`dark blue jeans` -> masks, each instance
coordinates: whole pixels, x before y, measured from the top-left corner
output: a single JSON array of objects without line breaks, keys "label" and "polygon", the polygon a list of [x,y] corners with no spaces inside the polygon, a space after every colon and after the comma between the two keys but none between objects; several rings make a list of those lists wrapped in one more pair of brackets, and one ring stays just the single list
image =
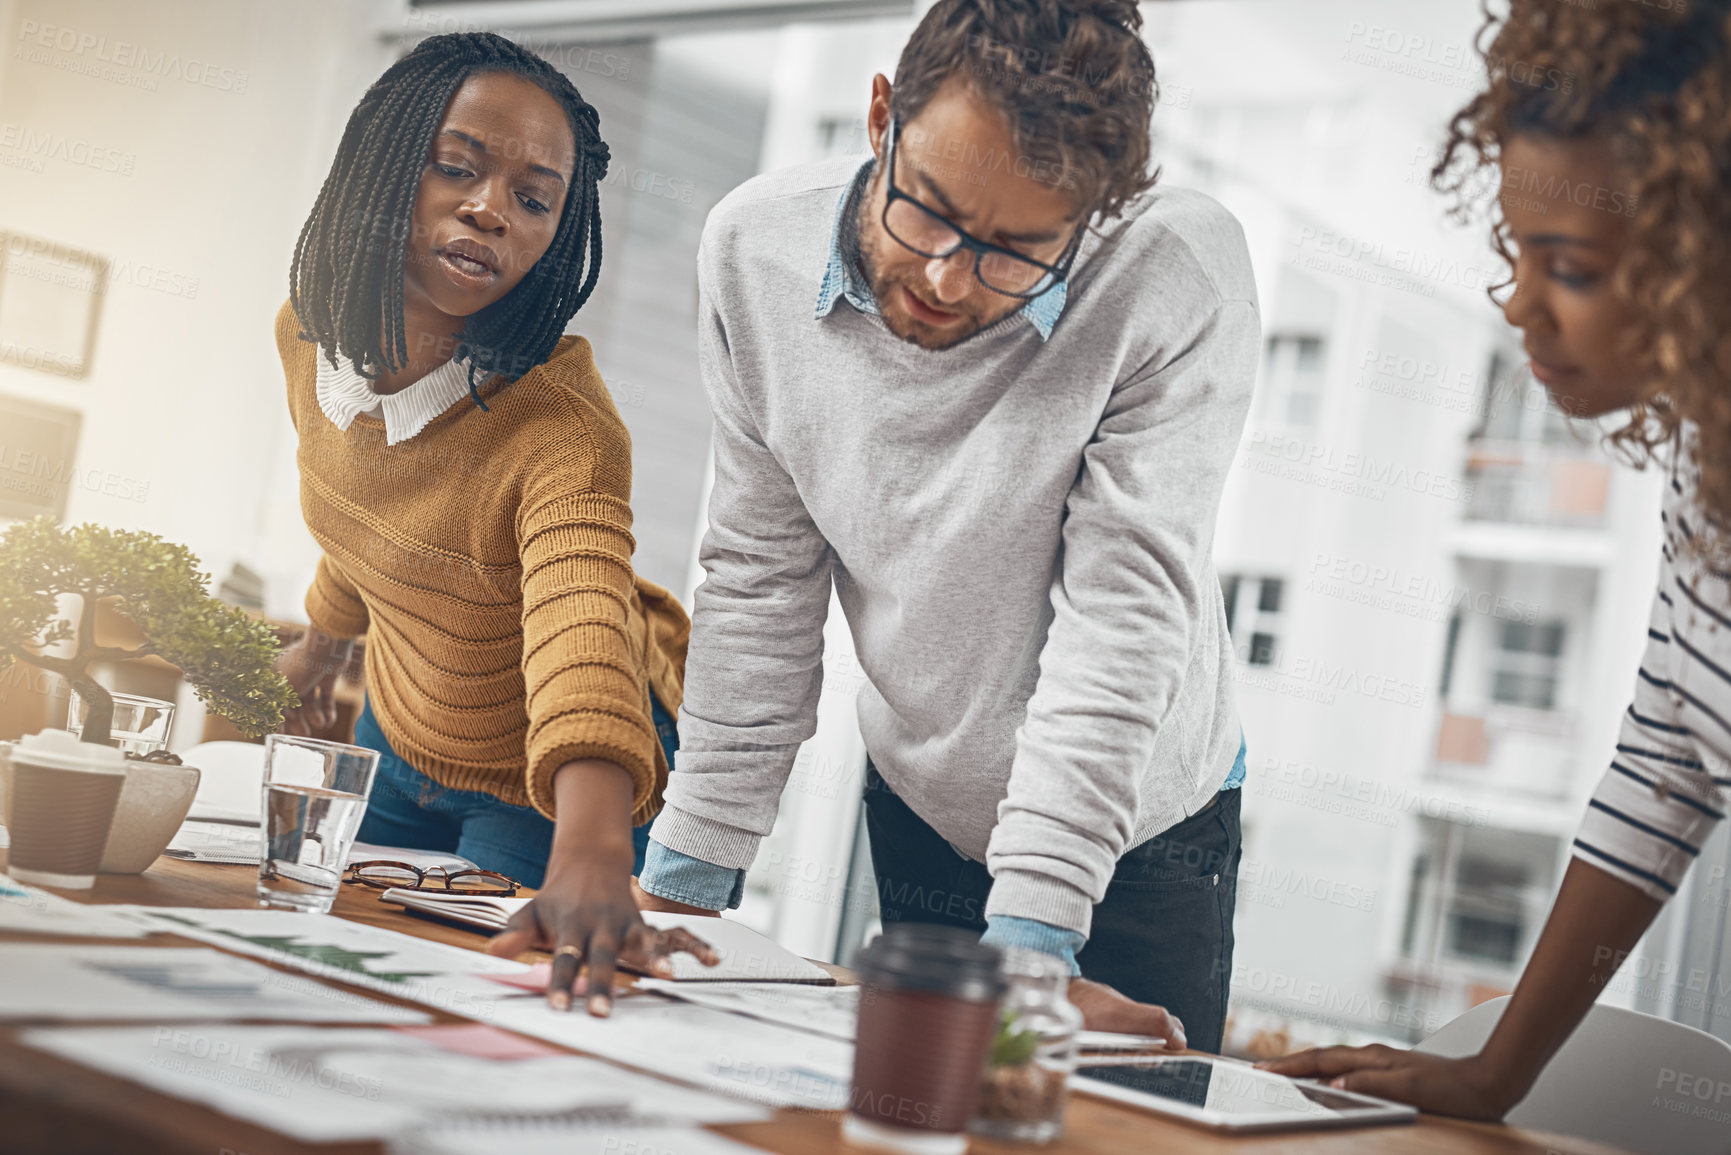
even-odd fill
[{"label": "dark blue jeans", "polygon": [[[1110,985],[1133,1000],[1164,1006],[1181,1020],[1191,1048],[1218,1053],[1223,1036],[1234,945],[1233,921],[1241,847],[1241,789],[1227,789],[1205,809],[1123,854],[1102,900],[1094,906],[1090,937],[1076,959],[1084,977]],[[984,906],[993,881],[985,865],[963,857],[894,793],[869,762],[865,792],[866,817],[883,921],[938,923],[985,932]]]},{"label": "dark blue jeans", "polygon": [[[533,808],[513,805],[485,792],[452,789],[442,786],[396,755],[379,728],[367,701],[356,723],[355,744],[380,752],[380,762],[357,839],[381,845],[455,853],[531,887],[542,886],[555,825]],[[678,743],[675,719],[652,694],[654,725],[671,768]],[[647,823],[632,830],[635,852],[634,875],[641,872],[651,824]]]}]

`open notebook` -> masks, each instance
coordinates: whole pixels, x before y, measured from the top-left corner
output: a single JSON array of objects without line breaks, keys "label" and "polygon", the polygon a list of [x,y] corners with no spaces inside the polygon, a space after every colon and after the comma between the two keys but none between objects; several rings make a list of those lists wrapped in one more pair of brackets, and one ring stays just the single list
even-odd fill
[{"label": "open notebook", "polygon": [[[673,955],[674,981],[715,982],[773,982],[830,985],[836,980],[829,973],[741,923],[720,918],[644,910],[642,919],[657,930],[686,929],[708,943],[721,956],[720,964],[709,968],[688,954]],[[407,910],[493,932],[502,931],[510,916],[529,903],[530,899],[461,895],[435,891],[394,888],[384,891],[380,900],[401,904]]]}]

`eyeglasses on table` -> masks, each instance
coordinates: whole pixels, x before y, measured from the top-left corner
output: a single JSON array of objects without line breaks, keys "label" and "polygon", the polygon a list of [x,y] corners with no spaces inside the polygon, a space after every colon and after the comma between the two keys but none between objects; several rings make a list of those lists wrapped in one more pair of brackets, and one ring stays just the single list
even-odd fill
[{"label": "eyeglasses on table", "polygon": [[457,894],[505,897],[513,896],[523,884],[498,872],[474,868],[451,871],[444,867],[422,868],[398,861],[386,860],[371,860],[348,865],[348,880],[378,889],[397,889],[443,891]]}]

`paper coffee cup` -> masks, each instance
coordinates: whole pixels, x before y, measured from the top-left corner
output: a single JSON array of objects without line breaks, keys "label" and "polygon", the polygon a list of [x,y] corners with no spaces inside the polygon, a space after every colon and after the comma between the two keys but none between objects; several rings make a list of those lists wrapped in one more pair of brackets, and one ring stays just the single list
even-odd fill
[{"label": "paper coffee cup", "polygon": [[986,1060],[999,1020],[999,1001],[1004,989],[999,950],[979,942],[977,935],[956,927],[895,922],[857,954],[854,966],[861,988],[852,1084],[843,1133],[857,1144],[892,1148],[921,1155],[960,1155],[968,1146],[963,1130],[975,1110]]},{"label": "paper coffee cup", "polygon": [[11,752],[11,781],[6,810],[11,843],[8,873],[20,882],[69,889],[92,887],[126,775],[124,752],[109,746],[85,743],[65,730],[47,730],[20,740]]}]

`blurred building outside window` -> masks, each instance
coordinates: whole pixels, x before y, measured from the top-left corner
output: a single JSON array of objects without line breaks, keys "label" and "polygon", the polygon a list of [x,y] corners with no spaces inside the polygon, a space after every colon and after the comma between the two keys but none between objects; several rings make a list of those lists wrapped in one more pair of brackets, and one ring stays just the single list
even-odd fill
[{"label": "blurred building outside window", "polygon": [[817,157],[823,159],[843,155],[862,155],[871,151],[866,122],[863,116],[849,117],[824,117],[818,122],[817,131],[818,138]]},{"label": "blurred building outside window", "polygon": [[1559,621],[1534,625],[1518,622],[1502,622],[1496,666],[1492,678],[1492,699],[1501,704],[1524,706],[1541,710],[1553,710],[1563,650],[1564,624]]},{"label": "blurred building outside window", "polygon": [[1420,848],[1413,858],[1402,931],[1401,956],[1414,966],[1409,979],[1417,986],[1436,986],[1444,974],[1463,986],[1502,994],[1511,989],[1549,906],[1557,875],[1558,839],[1520,831],[1426,818],[1420,825]]},{"label": "blurred building outside window", "polygon": [[1518,369],[1514,358],[1499,350],[1487,372],[1479,426],[1471,437],[1466,474],[1474,489],[1467,516],[1487,521],[1591,527],[1604,524],[1612,467],[1590,438],[1578,431],[1538,383]]},{"label": "blurred building outside window", "polygon": [[1259,389],[1264,415],[1269,420],[1296,427],[1307,427],[1315,423],[1321,403],[1324,382],[1323,367],[1323,338],[1313,335],[1275,335],[1267,338],[1262,369],[1263,381]]},{"label": "blurred building outside window", "polygon": [[1280,613],[1284,580],[1278,577],[1233,575],[1222,576],[1222,588],[1229,631],[1234,643],[1234,650],[1239,660],[1253,666],[1269,666],[1275,663],[1280,631]]}]

